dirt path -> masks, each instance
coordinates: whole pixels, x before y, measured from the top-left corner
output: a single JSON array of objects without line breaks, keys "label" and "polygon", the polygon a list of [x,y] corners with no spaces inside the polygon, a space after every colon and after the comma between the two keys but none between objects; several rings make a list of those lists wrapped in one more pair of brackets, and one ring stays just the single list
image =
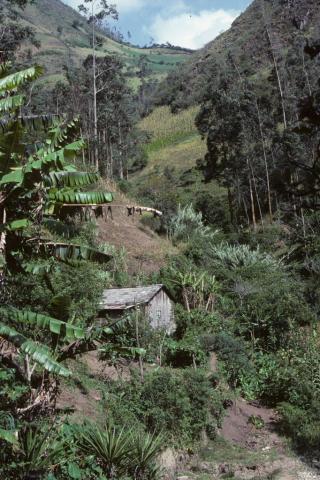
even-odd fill
[{"label": "dirt path", "polygon": [[224,440],[243,449],[253,454],[257,454],[257,460],[261,457],[261,463],[257,462],[256,469],[252,472],[253,465],[247,466],[240,464],[234,473],[236,478],[250,479],[256,477],[258,472],[258,478],[265,478],[273,476],[279,480],[305,480],[320,479],[320,471],[308,467],[302,460],[295,456],[289,451],[285,441],[276,431],[276,427],[278,420],[278,415],[274,410],[263,407],[256,402],[249,403],[242,399],[238,399],[229,409],[219,433]]}]

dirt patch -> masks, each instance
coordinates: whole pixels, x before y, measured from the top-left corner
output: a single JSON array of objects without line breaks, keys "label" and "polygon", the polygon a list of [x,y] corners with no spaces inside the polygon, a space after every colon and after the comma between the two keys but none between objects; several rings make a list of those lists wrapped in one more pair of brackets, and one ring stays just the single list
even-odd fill
[{"label": "dirt patch", "polygon": [[220,434],[224,439],[232,443],[254,450],[259,450],[275,448],[282,453],[285,448],[282,440],[276,432],[276,425],[278,421],[278,415],[274,410],[263,407],[257,403],[248,403],[241,398],[233,403],[224,419]]},{"label": "dirt patch", "polygon": [[[308,468],[301,459],[289,453],[285,440],[277,433],[276,429],[279,418],[277,412],[262,406],[258,403],[249,403],[242,399],[238,399],[229,409],[219,433],[223,439],[233,445],[236,445],[248,451],[248,456],[252,452],[261,456],[261,460],[254,462],[250,465],[242,465],[234,466],[232,470],[237,478],[246,479],[250,479],[259,476],[259,478],[264,477],[274,476],[279,480],[292,480],[313,479],[320,478],[319,471]],[[223,465],[224,469],[228,470],[229,465]],[[270,454],[269,458],[264,460],[263,457]]]},{"label": "dirt patch", "polygon": [[111,380],[129,380],[131,377],[131,370],[134,368],[138,368],[137,362],[118,361],[117,366],[110,365],[106,362],[99,360],[99,355],[97,351],[93,351],[82,355],[81,358],[81,362],[87,367],[88,373],[90,377],[95,377],[102,380],[106,381]]},{"label": "dirt patch", "polygon": [[108,243],[118,248],[124,248],[127,253],[127,265],[129,274],[136,274],[142,272],[149,274],[156,272],[165,265],[166,257],[172,248],[171,244],[158,236],[148,228],[142,226],[138,216],[127,217],[120,209],[117,209],[113,220],[108,217],[107,221],[99,220],[99,241]]},{"label": "dirt patch", "polygon": [[[102,242],[108,243],[118,248],[125,248],[127,255],[127,265],[129,274],[136,274],[142,272],[149,274],[156,272],[165,265],[167,255],[175,253],[175,249],[169,241],[155,234],[152,230],[141,223],[142,216],[137,213],[128,217],[127,205],[134,205],[135,201],[129,199],[123,194],[116,192],[114,201],[111,205],[113,218],[109,215],[107,219],[98,219],[98,226],[99,232],[98,239]],[[107,185],[103,188],[115,191],[114,185]]]},{"label": "dirt patch", "polygon": [[100,418],[99,403],[101,400],[101,394],[96,390],[90,390],[89,392],[85,392],[75,386],[71,387],[71,386],[66,387],[64,386],[57,400],[56,408],[67,415],[71,416],[72,421],[81,422],[86,419],[97,420]]}]

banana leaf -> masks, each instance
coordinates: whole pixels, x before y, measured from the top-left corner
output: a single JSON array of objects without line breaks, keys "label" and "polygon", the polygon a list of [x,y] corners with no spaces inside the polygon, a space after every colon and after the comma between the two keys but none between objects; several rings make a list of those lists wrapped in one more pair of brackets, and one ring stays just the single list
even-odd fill
[{"label": "banana leaf", "polygon": [[7,340],[7,341],[11,343],[22,352],[29,355],[33,361],[37,363],[49,372],[60,376],[67,377],[71,375],[70,371],[64,367],[53,358],[51,353],[49,349],[38,343],[27,339],[27,338],[18,332],[14,329],[0,322],[0,336]]},{"label": "banana leaf", "polygon": [[55,171],[57,172],[52,172],[47,176],[45,178],[45,185],[48,187],[82,187],[90,185],[97,182],[101,176],[95,173],[81,172],[75,171],[71,172],[61,171]]},{"label": "banana leaf", "polygon": [[24,99],[25,98],[21,95],[17,95],[9,97],[2,99],[0,99],[0,112],[8,112],[16,109],[23,105]]},{"label": "banana leaf", "polygon": [[72,192],[74,191],[66,192],[62,192],[56,191],[49,193],[49,199],[56,202],[61,204],[82,205],[97,205],[102,204],[109,203],[113,201],[113,194],[109,192]]},{"label": "banana leaf", "polygon": [[2,92],[3,93],[14,90],[21,85],[28,81],[37,79],[43,72],[43,68],[39,66],[34,66],[36,67],[31,67],[22,71],[17,72],[0,79],[0,96]]},{"label": "banana leaf", "polygon": [[14,446],[18,446],[18,438],[17,440],[16,432],[11,430],[7,430],[0,428],[0,441],[2,440]]},{"label": "banana leaf", "polygon": [[29,311],[21,310],[16,309],[11,307],[2,307],[0,310],[0,315],[8,320],[9,320],[23,324],[37,325],[36,326],[43,329],[48,329],[52,333],[65,337],[67,340],[72,341],[86,338],[85,337],[85,333],[83,329],[74,325],[59,320],[48,316]]},{"label": "banana leaf", "polygon": [[41,250],[46,256],[50,255],[60,260],[65,262],[70,261],[80,261],[84,260],[88,261],[92,261],[103,264],[109,262],[112,258],[112,256],[86,246],[77,245],[65,243],[49,242],[45,242],[40,245]]}]

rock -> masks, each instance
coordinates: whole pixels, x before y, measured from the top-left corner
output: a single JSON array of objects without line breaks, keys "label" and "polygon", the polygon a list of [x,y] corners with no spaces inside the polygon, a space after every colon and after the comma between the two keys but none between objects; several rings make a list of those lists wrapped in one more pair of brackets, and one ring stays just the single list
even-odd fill
[{"label": "rock", "polygon": [[202,473],[213,474],[218,474],[219,472],[219,467],[215,464],[207,462],[201,462],[198,467],[198,471]]},{"label": "rock", "polygon": [[230,465],[226,464],[220,464],[218,468],[219,474],[228,474],[232,473],[231,470]]},{"label": "rock", "polygon": [[167,448],[167,449],[163,451],[159,457],[159,465],[165,472],[165,478],[169,480],[176,478],[177,467],[177,463],[174,450],[170,448]]}]

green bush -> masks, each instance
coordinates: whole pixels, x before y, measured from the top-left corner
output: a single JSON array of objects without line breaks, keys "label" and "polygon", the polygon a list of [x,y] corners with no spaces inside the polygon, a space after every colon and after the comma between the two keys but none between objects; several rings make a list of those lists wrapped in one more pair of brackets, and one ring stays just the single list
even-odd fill
[{"label": "green bush", "polygon": [[214,429],[218,425],[223,413],[223,396],[203,370],[199,369],[195,370],[190,368],[182,371],[165,368],[156,370],[145,375],[144,384],[139,380],[137,374],[133,376],[130,382],[123,383],[115,382],[110,383],[106,400],[108,414],[115,424],[120,426],[124,423],[135,430],[154,432],[161,432],[169,444],[180,446],[190,446],[195,441],[199,439],[201,431],[209,425]]},{"label": "green bush", "polygon": [[166,432],[177,443],[189,443],[198,438],[202,430],[208,423],[211,400],[214,395],[214,391],[207,377],[203,372],[190,369],[180,373],[165,369],[153,373],[147,377],[141,396],[143,406],[145,422],[149,430]]},{"label": "green bush", "polygon": [[319,400],[315,400],[308,408],[304,408],[288,403],[281,403],[278,408],[282,417],[281,424],[282,433],[291,437],[294,445],[299,451],[308,453],[308,455],[313,456],[320,453],[320,404]]}]

